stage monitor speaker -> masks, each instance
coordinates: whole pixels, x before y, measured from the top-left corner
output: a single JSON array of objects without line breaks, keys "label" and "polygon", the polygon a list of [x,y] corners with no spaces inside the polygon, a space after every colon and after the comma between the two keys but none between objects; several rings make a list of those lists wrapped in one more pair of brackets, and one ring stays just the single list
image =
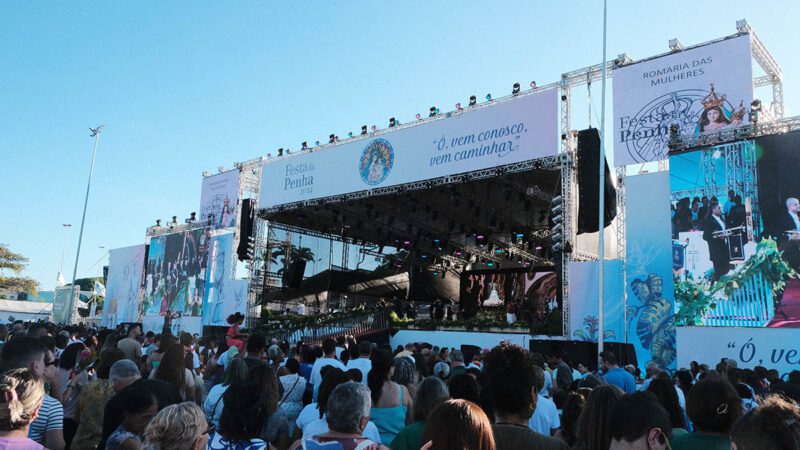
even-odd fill
[{"label": "stage monitor speaker", "polygon": [[[575,341],[543,340],[531,340],[529,345],[530,351],[540,353],[546,358],[552,349],[561,349],[562,358],[574,369],[578,363],[583,363],[592,370],[596,370],[597,354],[597,342]],[[624,343],[614,343],[606,342],[604,345],[604,350],[613,352],[620,362],[620,366],[630,364],[637,366],[638,362],[633,345]]]},{"label": "stage monitor speaker", "polygon": [[[578,200],[578,225],[577,234],[598,232],[599,173],[600,137],[596,128],[578,131],[577,162]],[[616,192],[610,172],[606,161],[604,169],[605,174],[604,205],[604,227],[607,227],[616,216]]]},{"label": "stage monitor speaker", "polygon": [[239,261],[246,261],[248,258],[248,248],[249,238],[253,235],[254,217],[254,208],[251,199],[244,199],[241,203],[241,211],[239,223],[240,228],[239,239],[239,243],[237,249],[237,254]]},{"label": "stage monitor speaker", "polygon": [[302,282],[306,265],[306,260],[300,260],[298,261],[292,261],[287,269],[284,273],[283,280],[284,285],[288,288],[293,289],[298,289]]}]

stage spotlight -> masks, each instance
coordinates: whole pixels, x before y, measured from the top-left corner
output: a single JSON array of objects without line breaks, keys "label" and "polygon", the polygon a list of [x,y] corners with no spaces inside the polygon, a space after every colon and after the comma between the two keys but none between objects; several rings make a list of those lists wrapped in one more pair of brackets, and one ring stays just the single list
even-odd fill
[{"label": "stage spotlight", "polygon": [[211,173],[207,171],[205,171],[202,173],[203,177],[210,177],[211,175]]},{"label": "stage spotlight", "polygon": [[429,117],[433,117],[439,114],[439,110],[437,107],[433,106],[429,109]]},{"label": "stage spotlight", "polygon": [[279,148],[277,151],[277,156],[279,157],[283,156],[284,152],[284,150],[283,148]]},{"label": "stage spotlight", "polygon": [[335,135],[336,134],[330,134],[328,143],[334,143],[336,138]]},{"label": "stage spotlight", "polygon": [[361,135],[363,135],[367,134],[367,125],[362,125],[361,130]]},{"label": "stage spotlight", "polygon": [[749,121],[754,124],[758,124],[760,114],[762,110],[762,102],[758,99],[754,99],[751,104],[751,109],[749,115]]},{"label": "stage spotlight", "polygon": [[392,117],[389,119],[389,127],[395,127],[397,124],[396,118]]},{"label": "stage spotlight", "polygon": [[676,52],[680,51],[684,49],[684,45],[681,43],[679,39],[675,38],[669,40],[669,47],[672,52]]},{"label": "stage spotlight", "polygon": [[415,116],[416,120],[420,120],[421,118],[421,114],[417,113]]},{"label": "stage spotlight", "polygon": [[303,141],[301,145],[301,149],[304,150],[308,150],[308,145],[306,141]]},{"label": "stage spotlight", "polygon": [[351,138],[353,137],[353,132],[348,132],[348,137]]},{"label": "stage spotlight", "polygon": [[563,102],[567,101],[567,95],[562,95],[561,97],[561,101]]},{"label": "stage spotlight", "polygon": [[487,94],[485,98],[488,101],[492,101],[492,97],[491,94]]},{"label": "stage spotlight", "polygon": [[520,93],[520,84],[518,83],[514,83],[512,89],[512,95],[516,95]]},{"label": "stage spotlight", "polygon": [[156,219],[155,223],[155,227],[159,227],[160,229],[161,225],[161,219]]},{"label": "stage spotlight", "polygon": [[223,166],[219,166],[218,169],[219,173],[220,173],[224,172],[224,168]]},{"label": "stage spotlight", "polygon": [[530,84],[530,86],[532,89],[536,89],[537,87],[537,83],[534,81],[533,80]]},{"label": "stage spotlight", "polygon": [[476,105],[477,103],[477,99],[475,95],[471,95],[469,101],[469,106],[471,107]]},{"label": "stage spotlight", "polygon": [[486,266],[489,267],[495,267],[495,263],[492,261],[490,261],[486,263]]},{"label": "stage spotlight", "polygon": [[461,111],[463,109],[460,102],[455,104],[455,108],[459,111]]},{"label": "stage spotlight", "polygon": [[190,214],[190,218],[186,219],[186,223],[192,223],[196,221],[196,212],[191,212]]}]

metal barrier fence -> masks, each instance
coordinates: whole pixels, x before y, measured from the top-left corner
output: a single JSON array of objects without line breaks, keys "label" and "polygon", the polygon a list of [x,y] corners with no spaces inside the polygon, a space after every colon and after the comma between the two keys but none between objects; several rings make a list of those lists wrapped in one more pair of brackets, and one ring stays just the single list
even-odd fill
[{"label": "metal barrier fence", "polygon": [[717,300],[715,309],[711,309],[703,316],[702,323],[707,326],[763,327],[774,318],[774,307],[772,286],[768,284],[760,273],[756,273],[734,292],[730,298]]},{"label": "metal barrier fence", "polygon": [[391,323],[387,311],[377,311],[366,315],[361,315],[354,317],[348,317],[344,314],[341,319],[317,326],[293,327],[278,323],[269,324],[263,329],[267,338],[274,338],[291,343],[302,342],[309,345],[320,345],[324,339],[331,338],[335,339],[341,336],[352,336],[357,338],[366,335],[390,329]]}]

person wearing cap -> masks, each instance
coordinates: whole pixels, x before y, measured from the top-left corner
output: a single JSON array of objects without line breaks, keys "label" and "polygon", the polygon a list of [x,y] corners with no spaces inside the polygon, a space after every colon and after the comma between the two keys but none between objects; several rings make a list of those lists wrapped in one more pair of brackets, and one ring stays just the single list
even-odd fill
[{"label": "person wearing cap", "polygon": [[450,373],[450,367],[446,362],[440,361],[434,365],[433,374],[437,377],[443,380],[447,379]]}]

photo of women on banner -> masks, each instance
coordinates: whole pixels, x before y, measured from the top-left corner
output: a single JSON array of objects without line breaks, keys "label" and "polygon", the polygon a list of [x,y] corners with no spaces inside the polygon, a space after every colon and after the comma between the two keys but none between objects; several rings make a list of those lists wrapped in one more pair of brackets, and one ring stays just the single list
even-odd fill
[{"label": "photo of women on banner", "polygon": [[536,323],[543,323],[549,313],[561,309],[561,301],[557,291],[557,278],[551,269],[541,269],[522,268],[516,269],[464,271],[461,276],[460,302],[462,311],[468,316],[474,315],[479,308],[502,307],[506,309],[507,318],[509,323],[513,323],[518,319],[532,320]]},{"label": "photo of women on banner", "polygon": [[239,184],[240,170],[232,170],[204,178],[202,185],[199,221],[207,222],[213,229],[232,228],[237,226],[239,206]]}]

